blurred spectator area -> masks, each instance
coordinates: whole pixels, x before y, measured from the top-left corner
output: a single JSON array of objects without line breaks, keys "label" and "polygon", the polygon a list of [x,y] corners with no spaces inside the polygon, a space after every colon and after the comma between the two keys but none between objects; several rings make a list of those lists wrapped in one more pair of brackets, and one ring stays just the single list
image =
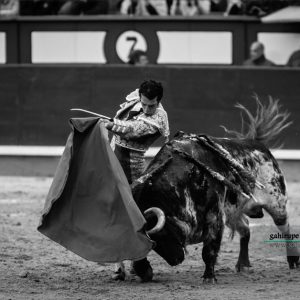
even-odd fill
[{"label": "blurred spectator area", "polygon": [[20,4],[19,0],[0,0],[0,16],[15,16],[19,15],[19,8]]},{"label": "blurred spectator area", "polygon": [[107,14],[111,11],[109,9],[111,0],[20,0],[20,15],[61,15],[59,14],[68,15],[78,15],[83,14],[88,15]]},{"label": "blurred spectator area", "polygon": [[2,16],[29,15],[35,16],[48,15],[104,15],[109,14],[118,15],[153,16],[192,16],[212,14],[218,14],[226,16],[231,15],[237,15],[264,16],[290,5],[300,5],[300,0],[0,0],[0,13]]},{"label": "blurred spectator area", "polygon": [[269,14],[279,10],[288,6],[294,6],[300,5],[300,1],[298,0],[243,0],[244,9],[244,13],[247,15],[257,16],[261,17]]}]

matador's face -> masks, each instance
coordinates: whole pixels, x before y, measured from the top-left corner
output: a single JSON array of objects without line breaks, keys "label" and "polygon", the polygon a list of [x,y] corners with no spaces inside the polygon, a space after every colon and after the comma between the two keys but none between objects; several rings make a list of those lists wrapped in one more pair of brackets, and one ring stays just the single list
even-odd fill
[{"label": "matador's face", "polygon": [[142,94],[141,95],[141,99],[140,99],[143,111],[146,115],[153,115],[155,113],[158,106],[157,97],[151,100],[147,98],[147,97]]}]

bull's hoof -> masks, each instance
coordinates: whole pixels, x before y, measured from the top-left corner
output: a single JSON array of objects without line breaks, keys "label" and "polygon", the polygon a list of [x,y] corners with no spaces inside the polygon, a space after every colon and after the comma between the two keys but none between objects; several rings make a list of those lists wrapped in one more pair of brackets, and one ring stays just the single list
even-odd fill
[{"label": "bull's hoof", "polygon": [[133,268],[135,273],[141,280],[141,282],[148,282],[152,281],[153,277],[153,270],[148,260],[146,258],[138,261],[134,261],[133,264]]},{"label": "bull's hoof", "polygon": [[250,265],[238,264],[235,266],[236,272],[250,273],[254,270],[251,269],[252,266],[249,264]]},{"label": "bull's hoof", "polygon": [[213,285],[217,283],[217,279],[215,278],[204,278],[203,281],[204,284],[212,284]]},{"label": "bull's hoof", "polygon": [[288,256],[287,258],[289,266],[290,269],[299,268],[300,266],[299,256]]},{"label": "bull's hoof", "polygon": [[126,277],[126,276],[125,272],[121,271],[119,271],[115,272],[112,276],[112,279],[116,281],[124,281]]}]

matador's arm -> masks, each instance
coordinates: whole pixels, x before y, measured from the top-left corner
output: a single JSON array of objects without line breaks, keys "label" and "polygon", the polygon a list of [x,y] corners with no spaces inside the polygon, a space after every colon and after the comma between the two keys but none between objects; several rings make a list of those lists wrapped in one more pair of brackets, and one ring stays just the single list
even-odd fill
[{"label": "matador's arm", "polygon": [[158,126],[156,124],[152,124],[144,121],[145,120],[134,120],[124,121],[116,119],[114,119],[113,122],[105,122],[105,127],[112,132],[126,139],[137,139],[144,136],[154,134],[156,134],[159,130]]}]

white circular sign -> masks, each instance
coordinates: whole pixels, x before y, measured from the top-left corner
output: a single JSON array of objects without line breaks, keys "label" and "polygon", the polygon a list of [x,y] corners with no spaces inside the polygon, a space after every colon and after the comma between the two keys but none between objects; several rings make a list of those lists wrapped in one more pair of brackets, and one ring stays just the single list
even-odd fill
[{"label": "white circular sign", "polygon": [[119,57],[123,62],[127,63],[129,59],[128,58],[130,52],[132,48],[136,50],[138,49],[140,50],[147,51],[147,43],[143,35],[136,31],[124,31],[118,38],[116,44],[116,51]]}]

